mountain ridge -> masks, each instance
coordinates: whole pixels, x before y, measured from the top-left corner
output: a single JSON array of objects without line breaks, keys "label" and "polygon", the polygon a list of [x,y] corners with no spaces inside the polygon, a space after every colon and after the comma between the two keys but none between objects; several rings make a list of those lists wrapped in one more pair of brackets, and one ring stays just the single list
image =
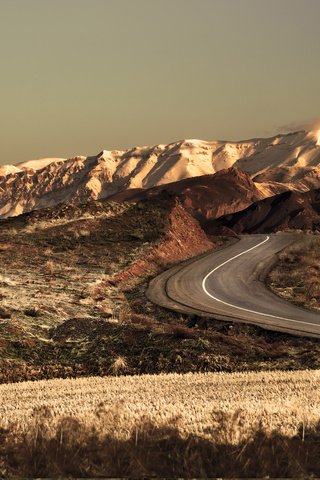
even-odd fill
[{"label": "mountain ridge", "polygon": [[243,210],[222,216],[207,223],[207,231],[211,234],[216,234],[225,231],[232,232],[236,234],[267,233],[274,233],[278,231],[300,230],[311,231],[320,231],[320,188],[304,192],[295,192],[291,191],[283,192],[277,195],[254,202]]},{"label": "mountain ridge", "polygon": [[[102,150],[97,156],[78,156],[67,159],[44,159],[0,167],[0,217],[14,216],[30,211],[72,201],[81,202],[106,198],[128,189],[139,188],[145,189],[186,179],[215,173],[231,167],[239,168],[257,180],[261,185],[261,189],[265,188],[264,197],[278,192],[277,187],[280,169],[287,169],[286,183],[284,187],[303,191],[320,186],[320,131],[299,132],[267,138],[236,142],[219,141],[183,140],[167,144],[131,148],[126,150]],[[294,179],[290,175],[291,168],[294,173]]]}]

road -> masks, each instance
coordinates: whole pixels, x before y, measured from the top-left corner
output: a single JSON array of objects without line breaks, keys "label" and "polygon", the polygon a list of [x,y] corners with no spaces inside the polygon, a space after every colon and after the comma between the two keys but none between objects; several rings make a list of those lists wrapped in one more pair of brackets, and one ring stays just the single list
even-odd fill
[{"label": "road", "polygon": [[297,239],[297,234],[288,234],[284,233],[273,235],[252,235],[242,236],[240,240],[229,247],[213,252],[195,260],[168,270],[152,280],[147,291],[148,298],[155,303],[177,311],[197,314],[223,320],[231,320],[255,324],[272,330],[281,331],[307,336],[320,336],[320,313],[306,310],[286,301],[272,293],[264,284],[264,276],[270,265],[275,259],[275,254],[292,243]]}]

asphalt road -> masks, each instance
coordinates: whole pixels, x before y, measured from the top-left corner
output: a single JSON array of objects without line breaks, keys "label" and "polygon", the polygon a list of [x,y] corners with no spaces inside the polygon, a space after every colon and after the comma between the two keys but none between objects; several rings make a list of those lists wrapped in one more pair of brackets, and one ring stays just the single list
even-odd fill
[{"label": "asphalt road", "polygon": [[297,234],[284,234],[271,235],[252,235],[242,236],[240,240],[231,246],[209,254],[185,264],[173,268],[163,273],[151,281],[147,293],[148,298],[155,303],[177,311],[188,313],[194,313],[223,320],[232,320],[255,324],[272,330],[283,331],[306,336],[320,336],[320,313],[306,310],[284,300],[272,293],[264,284],[264,276],[270,265],[275,259],[275,254],[296,240]]}]

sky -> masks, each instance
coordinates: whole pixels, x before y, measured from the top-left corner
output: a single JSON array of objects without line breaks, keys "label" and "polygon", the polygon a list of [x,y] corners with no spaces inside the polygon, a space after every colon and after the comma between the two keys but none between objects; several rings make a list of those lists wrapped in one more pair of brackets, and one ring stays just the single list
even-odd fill
[{"label": "sky", "polygon": [[284,126],[307,122],[320,116],[320,0],[0,0],[0,83],[1,89],[0,128],[1,132],[0,163],[4,164],[44,157],[69,157],[77,155],[93,155],[104,149],[108,150],[170,142],[185,138],[238,140],[277,134]]}]

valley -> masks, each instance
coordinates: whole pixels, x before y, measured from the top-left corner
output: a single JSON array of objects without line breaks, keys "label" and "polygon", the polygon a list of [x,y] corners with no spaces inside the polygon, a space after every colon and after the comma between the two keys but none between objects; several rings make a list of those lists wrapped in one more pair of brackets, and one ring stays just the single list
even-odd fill
[{"label": "valley", "polygon": [[258,327],[223,320],[217,315],[205,322],[193,318],[193,312],[183,314],[157,306],[147,299],[146,292],[150,279],[173,265],[210,251],[223,252],[226,246],[239,241],[233,236],[208,236],[196,221],[175,196],[162,192],[160,196],[153,196],[135,203],[106,201],[64,205],[36,211],[1,221],[0,258],[3,272],[0,279],[1,311],[0,382],[72,376],[134,374],[170,372],[237,371],[249,370],[319,368],[320,345],[317,340],[291,337],[290,335],[265,331]]},{"label": "valley", "polygon": [[0,226],[0,479],[315,479],[320,477],[320,141],[319,86],[320,0],[0,0],[1,73]]},{"label": "valley", "polygon": [[[312,460],[319,436],[318,402],[314,392],[320,369],[319,314],[319,241],[320,223],[318,147],[313,132],[298,133],[236,144],[184,140],[169,146],[137,148],[126,152],[103,152],[98,156],[38,160],[2,169],[0,236],[0,392],[2,415],[0,434],[0,471],[1,475],[48,476],[93,476],[103,474],[141,476],[161,472],[165,475],[204,475],[269,473],[303,475],[308,471],[317,472],[318,466]],[[207,295],[201,286],[212,271],[216,274],[205,283]],[[147,447],[151,453],[149,463],[143,453]],[[175,451],[170,464],[163,461]],[[286,461],[274,463],[275,454]],[[310,408],[303,407],[307,394]],[[299,465],[294,461],[298,447]],[[157,283],[156,294],[149,294]],[[214,465],[206,458],[216,458]],[[167,409],[169,396],[173,404]]]}]

